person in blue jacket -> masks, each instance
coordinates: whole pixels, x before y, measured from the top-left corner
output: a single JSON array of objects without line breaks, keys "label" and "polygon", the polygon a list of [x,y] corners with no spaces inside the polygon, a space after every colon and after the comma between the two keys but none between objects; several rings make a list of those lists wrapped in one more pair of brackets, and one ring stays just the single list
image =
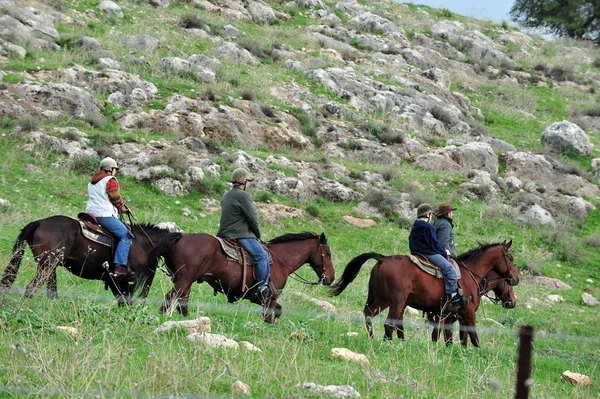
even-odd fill
[{"label": "person in blue jacket", "polygon": [[409,248],[412,253],[418,253],[424,255],[433,264],[439,267],[444,275],[445,285],[445,291],[450,302],[450,310],[454,311],[465,305],[471,300],[471,296],[464,297],[458,290],[457,279],[457,274],[453,266],[447,259],[447,252],[439,242],[434,228],[430,223],[433,213],[433,209],[430,204],[424,203],[417,208],[417,218],[412,226],[409,238]]}]

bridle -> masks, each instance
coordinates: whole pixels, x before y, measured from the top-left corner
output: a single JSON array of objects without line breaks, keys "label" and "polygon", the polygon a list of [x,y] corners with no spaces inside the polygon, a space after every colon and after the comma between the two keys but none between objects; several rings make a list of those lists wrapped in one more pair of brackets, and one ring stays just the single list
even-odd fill
[{"label": "bridle", "polygon": [[[312,282],[299,275],[296,271],[292,270],[287,264],[274,253],[271,251],[269,251],[278,261],[290,271],[289,277],[306,285],[322,285],[326,277],[325,266],[325,249],[329,251],[329,245],[319,242],[319,247],[317,251],[317,257],[319,253],[320,254],[322,261],[323,272],[318,282]],[[313,257],[311,255],[311,260]]]},{"label": "bridle", "polygon": [[[508,255],[511,255],[511,252],[505,250],[503,244],[497,245],[501,248],[506,267],[506,274],[510,276],[510,267],[508,257]],[[469,273],[474,282],[477,283],[476,277],[479,277],[481,282],[487,281],[485,277],[481,276],[474,272],[463,263],[465,262],[456,262],[461,266],[466,269]],[[512,285],[508,282],[514,279],[511,277],[499,277],[506,281],[508,285]],[[477,284],[479,288],[477,289],[481,290],[479,294],[482,295],[483,292],[479,284]]]}]

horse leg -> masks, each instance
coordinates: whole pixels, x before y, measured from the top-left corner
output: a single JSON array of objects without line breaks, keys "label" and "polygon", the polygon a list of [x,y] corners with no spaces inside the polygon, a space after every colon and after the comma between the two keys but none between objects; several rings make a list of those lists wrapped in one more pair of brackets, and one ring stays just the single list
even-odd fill
[{"label": "horse leg", "polygon": [[432,342],[437,342],[439,338],[440,332],[440,321],[439,316],[435,315],[432,313],[428,313],[427,317],[427,321],[428,323],[432,328],[431,339],[432,337]]},{"label": "horse leg", "polygon": [[454,320],[452,320],[452,319],[448,317],[444,319],[444,330],[445,344],[448,345],[452,345],[453,341],[453,326]]},{"label": "horse leg", "polygon": [[272,323],[276,325],[278,324],[279,318],[281,314],[281,307],[275,299],[269,301],[269,303],[263,306],[263,318],[266,323]]},{"label": "horse leg", "polygon": [[380,306],[375,306],[366,304],[363,313],[365,317],[366,328],[370,339],[373,339],[373,317],[377,316],[384,308],[378,307]]},{"label": "horse leg", "polygon": [[474,312],[466,312],[463,317],[460,323],[461,335],[461,344],[466,347],[468,343],[469,336],[474,347],[479,348],[479,342],[478,335],[476,331],[476,316]]},{"label": "horse leg", "polygon": [[173,304],[175,301],[177,304],[177,310],[181,315],[186,316],[188,315],[188,306],[190,291],[190,285],[186,286],[177,282],[176,281],[173,287],[166,296],[160,308],[160,312],[165,313]]},{"label": "horse leg", "polygon": [[404,306],[399,304],[395,304],[390,307],[387,318],[384,324],[385,334],[384,339],[391,341],[393,338],[393,334],[396,330],[399,339],[404,341],[403,320],[403,316]]},{"label": "horse leg", "polygon": [[[31,298],[43,284],[50,284],[51,280],[56,279],[56,269],[58,265],[63,263],[64,257],[62,249],[60,249],[53,251],[48,250],[38,254],[34,248],[34,258],[36,261],[37,267],[35,276],[27,286],[25,292],[26,297]],[[53,290],[57,290],[55,286]]]},{"label": "horse leg", "polygon": [[54,299],[58,298],[57,289],[57,278],[56,267],[52,268],[52,269],[48,278],[47,285],[47,297],[53,299]]}]

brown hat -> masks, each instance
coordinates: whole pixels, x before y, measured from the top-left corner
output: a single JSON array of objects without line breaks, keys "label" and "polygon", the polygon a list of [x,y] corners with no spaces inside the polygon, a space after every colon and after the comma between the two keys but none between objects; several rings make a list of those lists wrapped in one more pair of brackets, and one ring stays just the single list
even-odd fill
[{"label": "brown hat", "polygon": [[435,210],[434,213],[436,217],[438,217],[446,214],[450,212],[451,211],[458,210],[449,203],[442,203],[444,204],[440,204]]}]

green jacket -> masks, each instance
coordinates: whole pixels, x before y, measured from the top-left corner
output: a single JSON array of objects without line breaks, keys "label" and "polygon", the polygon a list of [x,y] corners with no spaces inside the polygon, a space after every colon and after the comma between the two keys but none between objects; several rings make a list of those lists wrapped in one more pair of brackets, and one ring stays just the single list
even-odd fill
[{"label": "green jacket", "polygon": [[260,239],[261,236],[257,212],[250,194],[243,190],[238,185],[234,185],[234,187],[223,196],[221,203],[221,212],[220,224],[217,236],[225,239],[256,238]]}]

